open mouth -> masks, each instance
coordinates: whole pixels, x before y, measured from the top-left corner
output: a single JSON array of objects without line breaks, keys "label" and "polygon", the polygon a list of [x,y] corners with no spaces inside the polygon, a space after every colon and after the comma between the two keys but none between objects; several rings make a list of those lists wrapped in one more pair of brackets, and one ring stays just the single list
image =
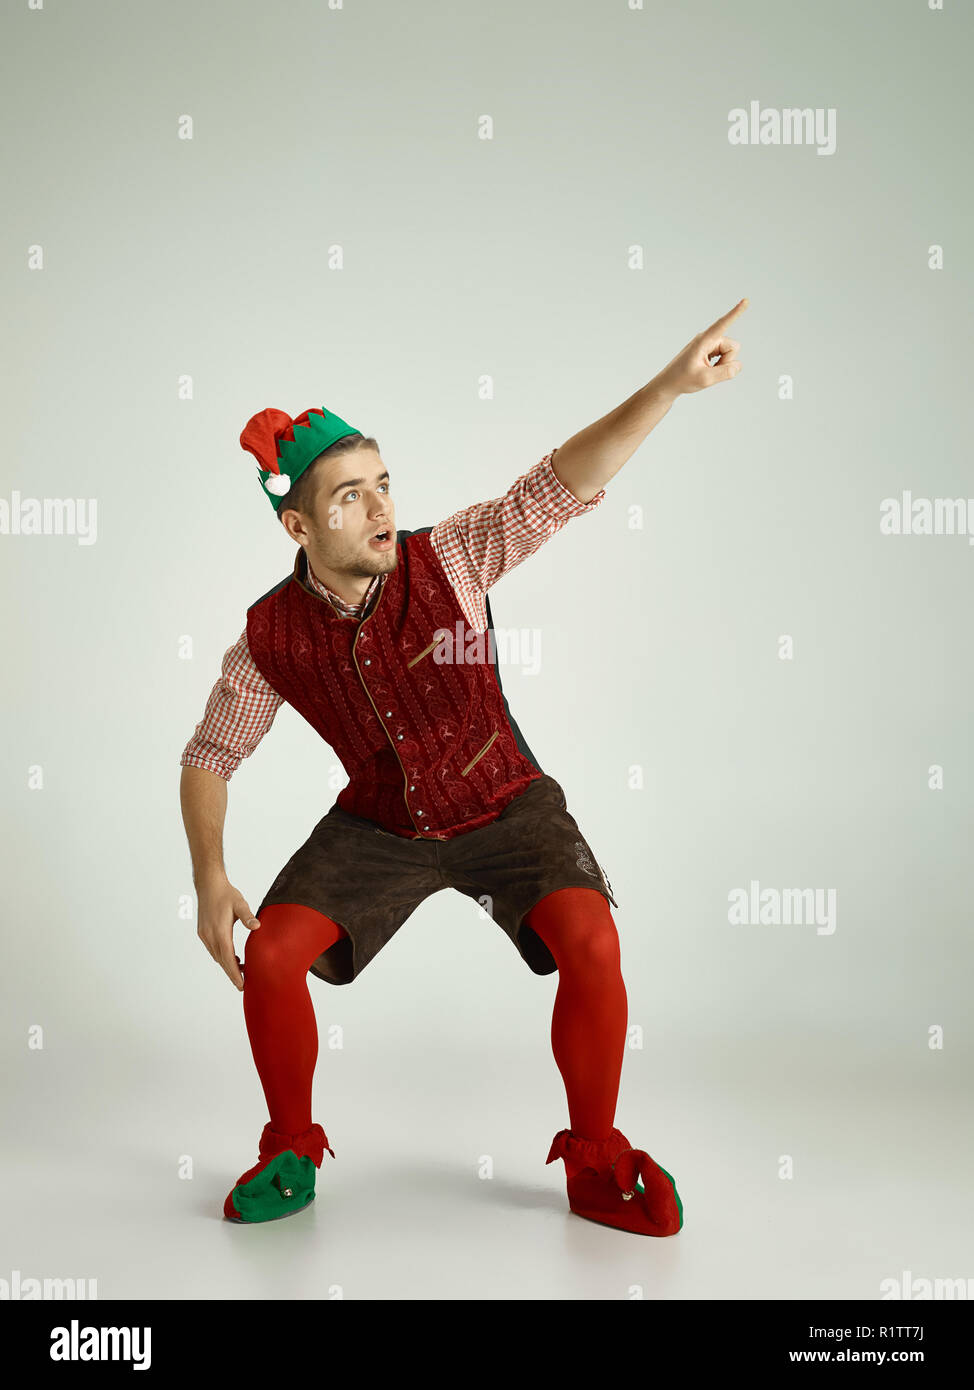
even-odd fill
[{"label": "open mouth", "polygon": [[374,548],[381,550],[390,549],[394,542],[394,538],[391,529],[386,529],[370,539],[370,545]]}]

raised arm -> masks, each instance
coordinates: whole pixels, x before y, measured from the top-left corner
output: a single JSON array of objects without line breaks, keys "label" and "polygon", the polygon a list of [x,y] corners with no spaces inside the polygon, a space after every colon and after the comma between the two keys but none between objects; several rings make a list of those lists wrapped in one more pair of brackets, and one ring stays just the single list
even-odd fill
[{"label": "raised arm", "polygon": [[730,311],[693,338],[660,373],[611,412],[571,437],[559,449],[555,468],[562,482],[578,498],[584,500],[598,493],[616,474],[665,415],[679,396],[693,393],[735,377],[743,367],[736,356],[741,344],[728,336],[731,324],[749,305],[745,297]]},{"label": "raised arm", "polygon": [[605,485],[619,471],[678,397],[735,377],[743,365],[735,358],[740,344],[727,336],[730,325],[749,304],[744,298],[733,309],[691,340],[655,378],[606,416],[577,433],[518,478],[503,496],[462,509],[431,528],[430,542],[463,605],[481,631],[487,626],[483,596],[501,577],[534,552],[573,517],[592,510],[603,502]]}]

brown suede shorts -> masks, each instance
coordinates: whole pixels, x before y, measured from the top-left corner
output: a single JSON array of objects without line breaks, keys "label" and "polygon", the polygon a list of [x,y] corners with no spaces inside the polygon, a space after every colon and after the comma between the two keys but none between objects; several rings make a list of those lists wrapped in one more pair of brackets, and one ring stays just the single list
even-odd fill
[{"label": "brown suede shorts", "polygon": [[539,936],[522,922],[526,913],[544,896],[566,886],[592,887],[618,908],[609,883],[567,807],[564,791],[554,778],[542,773],[488,825],[446,840],[410,839],[382,830],[373,822],[332,807],[276,877],[256,912],[271,904],[294,903],[314,908],[342,926],[348,934],[317,958],[309,971],[336,986],[353,982],[426,897],[450,887],[479,903],[510,939],[532,972],[542,976],[556,971],[555,961]]}]

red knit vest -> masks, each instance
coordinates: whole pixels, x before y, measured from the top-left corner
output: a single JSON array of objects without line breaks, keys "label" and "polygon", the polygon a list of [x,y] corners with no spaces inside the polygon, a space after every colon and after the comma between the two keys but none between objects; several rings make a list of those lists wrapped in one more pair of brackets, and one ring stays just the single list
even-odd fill
[{"label": "red knit vest", "polygon": [[307,583],[307,553],[299,547],[292,574],[254,603],[247,611],[247,638],[253,662],[274,690],[309,722],[337,754],[350,779],[335,803],[346,812],[369,819],[389,832],[414,839],[448,839],[488,824],[542,772],[509,712],[494,656],[492,619],[487,601],[488,633],[476,640],[431,544],[427,529],[397,532],[397,558],[366,618],[345,618]]}]

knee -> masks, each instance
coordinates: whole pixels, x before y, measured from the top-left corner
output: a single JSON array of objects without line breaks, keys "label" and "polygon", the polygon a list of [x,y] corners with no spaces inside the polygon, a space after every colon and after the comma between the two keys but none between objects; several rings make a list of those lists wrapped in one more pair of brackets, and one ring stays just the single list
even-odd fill
[{"label": "knee", "polygon": [[594,919],[585,931],[571,933],[556,960],[559,970],[583,972],[587,975],[602,974],[617,974],[621,968],[621,954],[618,932],[610,914],[606,912]]},{"label": "knee", "polygon": [[344,928],[317,910],[298,904],[273,904],[265,907],[257,914],[262,926],[249,932],[245,947],[244,968],[246,988],[248,967],[251,982],[289,986],[298,978],[305,976],[316,958],[346,934]]},{"label": "knee", "polygon": [[526,917],[527,923],[536,931],[550,951],[560,972],[582,971],[587,974],[619,972],[621,965],[621,955],[618,931],[607,899],[594,889],[579,888],[560,890],[543,899]]},{"label": "knee", "polygon": [[286,979],[291,972],[300,971],[301,967],[283,923],[275,921],[273,915],[266,909],[260,916],[261,926],[248,932],[244,956],[245,982],[280,982]]},{"label": "knee", "polygon": [[244,962],[245,985],[251,985],[265,979],[279,978],[286,959],[286,953],[263,925],[261,928],[250,932],[245,945]]}]

